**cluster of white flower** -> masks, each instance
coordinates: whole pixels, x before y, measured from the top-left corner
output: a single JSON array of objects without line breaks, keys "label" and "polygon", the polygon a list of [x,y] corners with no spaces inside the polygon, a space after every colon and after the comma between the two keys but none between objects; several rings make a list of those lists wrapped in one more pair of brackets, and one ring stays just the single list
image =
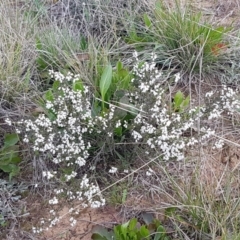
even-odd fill
[{"label": "cluster of white flower", "polygon": [[[48,100],[46,106],[48,113],[47,115],[41,114],[34,121],[30,120],[25,120],[21,122],[25,127],[25,134],[24,141],[31,144],[32,147],[35,152],[44,153],[49,153],[52,157],[52,161],[56,164],[61,164],[63,163],[67,166],[76,165],[79,167],[84,166],[89,155],[88,151],[91,146],[90,142],[86,142],[86,138],[83,137],[86,132],[91,132],[94,125],[94,123],[91,117],[91,104],[88,95],[88,89],[86,86],[83,91],[75,91],[72,87],[72,85],[78,78],[69,73],[66,77],[59,73],[51,72],[51,75],[55,77],[55,80],[59,82],[58,92],[54,97],[53,101]],[[73,172],[65,176],[66,180],[68,181],[75,177],[77,173]],[[48,172],[42,174],[49,179],[54,176]]]},{"label": "cluster of white flower", "polygon": [[58,204],[58,199],[56,197],[52,197],[54,198],[49,200],[49,204],[54,205],[54,204]]},{"label": "cluster of white flower", "polygon": [[225,86],[223,86],[220,97],[222,106],[225,111],[230,115],[235,114],[233,113],[239,112],[240,106],[239,91],[237,90],[234,91],[232,88]]},{"label": "cluster of white flower", "polygon": [[152,176],[155,172],[150,168],[146,171],[146,176]]},{"label": "cluster of white flower", "polygon": [[117,168],[112,166],[110,170],[109,169],[109,173],[110,173],[114,174],[117,173],[118,169]]},{"label": "cluster of white flower", "polygon": [[[78,173],[78,169],[86,164],[89,157],[89,150],[91,146],[89,134],[94,133],[100,134],[109,127],[108,121],[112,121],[115,108],[111,105],[109,113],[102,116],[92,116],[92,100],[87,85],[78,91],[73,87],[79,79],[79,76],[75,76],[70,73],[65,76],[58,72],[51,71],[50,74],[55,79],[56,83],[55,87],[52,91],[52,96],[46,100],[46,114],[41,114],[34,120],[29,119],[21,120],[18,124],[24,127],[24,137],[23,141],[27,143],[32,147],[33,151],[42,154],[47,155],[49,160],[53,162],[55,170],[59,167],[63,169],[65,168],[72,169],[72,171],[61,175],[65,171],[43,171],[41,175],[49,180],[54,177],[63,179],[67,182],[76,177]],[[85,174],[82,179],[78,191],[72,191],[69,189],[56,189],[54,197],[49,200],[49,204],[54,205],[59,203],[58,196],[66,190],[69,200],[77,199],[83,202],[84,207],[90,206],[94,208],[105,205],[105,200],[100,194],[100,190],[98,186],[90,181]],[[54,212],[51,212],[54,218],[50,220],[50,227],[56,224],[61,219],[55,215]],[[112,124],[113,128],[121,125],[120,121]],[[70,218],[71,225],[75,225],[76,219]],[[12,123],[7,119],[8,124]],[[32,229],[36,232],[38,230]]]},{"label": "cluster of white flower", "polygon": [[224,141],[221,139],[217,141],[214,146],[213,149],[222,149],[224,145]]},{"label": "cluster of white flower", "polygon": [[[157,154],[161,153],[164,160],[175,159],[180,160],[184,158],[184,151],[186,147],[191,147],[196,144],[201,143],[209,139],[216,134],[212,126],[206,126],[199,129],[201,136],[183,137],[188,130],[190,132],[198,126],[200,122],[209,123],[213,120],[220,119],[224,113],[231,115],[239,113],[240,105],[239,91],[223,85],[221,91],[211,91],[205,94],[206,102],[211,103],[197,107],[193,107],[185,113],[174,112],[171,108],[171,103],[166,103],[166,92],[163,86],[164,81],[163,74],[157,70],[156,70],[154,61],[156,57],[152,57],[152,62],[148,63],[139,64],[138,55],[134,52],[134,56],[136,63],[133,69],[135,77],[132,81],[138,89],[137,89],[135,93],[132,92],[128,94],[131,103],[135,105],[139,111],[133,122],[133,126],[132,135],[135,141],[147,146],[145,152],[149,155],[150,149],[155,150]],[[221,148],[223,144],[222,140],[215,143],[215,148]],[[175,83],[179,82],[181,77],[178,72],[175,76]]]},{"label": "cluster of white flower", "polygon": [[32,228],[32,232],[35,234],[39,234],[43,232],[43,228],[39,227],[41,228],[33,227]]},{"label": "cluster of white flower", "polygon": [[44,178],[45,176],[48,180],[52,178],[53,178],[56,173],[56,171],[52,172],[52,173],[49,171],[43,171],[42,174]]},{"label": "cluster of white flower", "polygon": [[[173,159],[180,160],[184,159],[184,151],[185,149],[199,143],[199,140],[203,141],[210,138],[215,132],[211,129],[202,129],[201,136],[197,136],[197,138],[191,137],[184,137],[186,132],[190,132],[197,124],[200,119],[208,116],[208,119],[211,120],[219,117],[223,110],[217,105],[212,105],[211,107],[212,111],[208,113],[209,107],[193,107],[186,113],[176,112],[172,109],[170,104],[166,101],[166,91],[163,87],[164,82],[162,73],[155,69],[151,63],[148,63],[141,65],[137,63],[134,69],[135,78],[132,80],[138,88],[135,93],[131,92],[128,95],[132,104],[134,104],[139,110],[139,111],[133,122],[133,126],[132,135],[136,142],[142,143],[145,147],[149,155],[149,148],[155,151],[157,155],[161,154],[163,160],[168,160]],[[175,74],[175,82],[179,82],[180,74]],[[211,97],[213,94],[212,92],[206,95],[207,97]]]},{"label": "cluster of white flower", "polygon": [[[92,133],[101,134],[105,131],[107,137],[112,137],[113,130],[108,131],[108,129],[120,127],[122,123],[120,120],[113,121],[113,117],[115,112],[115,106],[110,104],[109,112],[104,114],[105,115],[92,116],[92,100],[87,86],[84,86],[82,90],[73,90],[73,84],[79,81],[79,77],[69,73],[65,76],[58,72],[50,71],[50,75],[58,82],[57,86],[58,86],[52,94],[52,99],[46,101],[47,114],[41,114],[34,120],[23,120],[19,123],[25,127],[24,132],[25,130],[24,142],[31,144],[32,149],[36,152],[45,154],[47,153],[51,158],[52,162],[58,165],[75,168],[76,169],[85,165],[86,161],[89,157],[89,149],[91,148],[91,144],[87,136]],[[65,175],[65,180],[69,181],[77,176],[77,172],[73,170],[72,172]],[[55,173],[43,172],[43,177],[49,179],[56,175]],[[125,121],[124,125],[127,126]]]},{"label": "cluster of white flower", "polygon": [[208,118],[211,120],[213,118],[219,118],[223,113],[227,113],[228,115],[232,115],[238,112],[239,112],[240,106],[239,90],[237,89],[233,90],[232,88],[225,86],[227,85],[222,85],[220,91],[214,91],[216,92],[211,91],[205,94],[206,98],[211,102],[211,108],[212,106],[211,112]]}]

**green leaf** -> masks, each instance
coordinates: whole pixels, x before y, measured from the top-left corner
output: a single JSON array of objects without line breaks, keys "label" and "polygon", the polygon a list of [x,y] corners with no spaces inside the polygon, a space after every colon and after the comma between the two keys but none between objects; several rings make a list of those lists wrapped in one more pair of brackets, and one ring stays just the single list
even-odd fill
[{"label": "green leaf", "polygon": [[52,84],[52,88],[54,91],[58,90],[58,89],[60,85],[60,81],[56,81],[58,80],[54,81],[53,86]]},{"label": "green leaf", "polygon": [[73,90],[76,91],[83,91],[84,89],[82,81],[78,80],[79,81],[75,81],[73,84]]},{"label": "green leaf", "polygon": [[[148,237],[150,234],[148,228],[147,230],[146,226],[142,225],[144,226],[141,226],[139,230],[139,234],[141,237],[141,239],[144,238]],[[146,238],[148,239],[150,238]]]},{"label": "green leaf", "polygon": [[53,102],[54,98],[54,97],[53,93],[51,89],[50,89],[45,93],[44,98],[47,102],[48,101]]},{"label": "green leaf", "polygon": [[12,134],[7,134],[5,135],[4,144],[4,148],[11,147],[9,146],[14,146],[19,140],[18,134],[14,133]]},{"label": "green leaf", "polygon": [[134,218],[130,220],[129,223],[129,230],[134,230],[136,227],[137,223],[137,220],[138,219]]},{"label": "green leaf", "polygon": [[122,70],[123,66],[122,62],[120,61],[118,61],[116,65],[117,73],[118,73]]},{"label": "green leaf", "polygon": [[108,232],[107,229],[102,226],[95,226],[92,230],[93,235],[92,235],[91,239],[98,240],[109,240],[113,239],[112,236],[113,238],[113,233],[112,231]]},{"label": "green leaf", "polygon": [[19,168],[19,167],[14,164],[7,164],[9,165],[1,166],[0,165],[1,170],[2,170],[7,173],[16,172],[14,173],[18,172]]},{"label": "green leaf", "polygon": [[151,21],[149,17],[146,13],[144,13],[143,17],[145,25],[148,27],[150,27],[152,25]]},{"label": "green leaf", "polygon": [[52,121],[54,121],[57,117],[57,116],[54,112],[53,113],[50,109],[47,113],[48,118]]},{"label": "green leaf", "polygon": [[129,73],[127,70],[122,68],[122,69],[118,71],[118,76],[121,78],[125,78]]},{"label": "green leaf", "polygon": [[189,97],[185,97],[187,98],[183,100],[181,107],[184,109],[188,107],[190,102],[190,96],[187,96]]},{"label": "green leaf", "polygon": [[122,127],[121,126],[119,127],[114,129],[114,134],[119,137],[122,136]]},{"label": "green leaf", "polygon": [[100,80],[100,83],[99,88],[100,86],[100,91],[102,99],[103,101],[105,98],[105,96],[112,82],[112,66],[109,64],[104,70]]},{"label": "green leaf", "polygon": [[88,46],[88,43],[84,37],[82,37],[80,41],[80,44],[81,50],[86,50]]},{"label": "green leaf", "polygon": [[125,76],[122,81],[121,87],[124,89],[129,89],[130,83],[131,83],[132,75],[128,73],[129,74]]},{"label": "green leaf", "polygon": [[6,147],[4,146],[0,151],[0,158],[3,158],[1,157],[11,153],[12,154],[14,154],[18,152],[19,151],[19,147],[18,145],[15,145],[11,146],[6,146]]},{"label": "green leaf", "polygon": [[21,160],[20,156],[15,156],[11,158],[11,163],[16,164],[20,163],[21,161]]},{"label": "green leaf", "polygon": [[181,105],[184,99],[184,96],[182,92],[180,91],[179,91],[175,94],[174,99],[174,105],[175,111],[177,108],[178,110]]},{"label": "green leaf", "polygon": [[168,238],[166,234],[166,232],[165,228],[161,225],[157,228],[157,231],[154,237],[154,240],[167,240]]}]

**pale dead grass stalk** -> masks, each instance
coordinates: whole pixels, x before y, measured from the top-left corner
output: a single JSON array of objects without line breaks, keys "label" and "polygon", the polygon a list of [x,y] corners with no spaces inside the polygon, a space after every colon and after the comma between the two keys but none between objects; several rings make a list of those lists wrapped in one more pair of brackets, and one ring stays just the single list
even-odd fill
[{"label": "pale dead grass stalk", "polygon": [[33,65],[35,56],[34,51],[34,32],[31,31],[31,27],[27,24],[23,14],[17,8],[11,7],[10,2],[6,1],[2,1],[0,4],[0,21],[1,27],[0,34],[1,38],[0,43],[0,62],[1,60],[0,69],[1,77],[0,82],[2,90],[1,91],[1,98],[8,100],[17,96],[21,96],[21,93],[27,92],[29,90],[31,82],[31,76],[33,75],[34,69]]}]

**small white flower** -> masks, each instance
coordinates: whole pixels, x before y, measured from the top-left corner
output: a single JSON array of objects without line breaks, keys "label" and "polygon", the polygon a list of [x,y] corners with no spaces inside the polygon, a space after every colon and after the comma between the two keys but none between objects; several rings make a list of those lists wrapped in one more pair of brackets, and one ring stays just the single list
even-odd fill
[{"label": "small white flower", "polygon": [[72,216],[70,219],[71,224],[70,222],[70,224],[72,227],[76,225],[77,222],[76,219],[75,220]]},{"label": "small white flower", "polygon": [[58,204],[58,200],[55,196],[54,198],[49,200],[49,204],[55,205],[53,204]]},{"label": "small white flower", "polygon": [[176,73],[175,76],[175,83],[178,83],[181,78],[180,73]]},{"label": "small white flower", "polygon": [[216,142],[213,148],[214,149],[222,149],[224,145],[224,140],[220,139],[220,140]]},{"label": "small white flower", "polygon": [[118,120],[115,125],[116,129],[117,128],[121,126],[121,122],[122,121]]},{"label": "small white flower", "polygon": [[10,127],[12,124],[12,123],[10,119],[8,118],[6,118],[5,121],[5,123],[9,125]]},{"label": "small white flower", "polygon": [[155,172],[150,168],[146,171],[146,176],[152,176]]},{"label": "small white flower", "polygon": [[97,168],[95,167],[97,166],[94,165],[90,166],[89,170],[90,169],[92,171],[93,171]]},{"label": "small white flower", "polygon": [[111,167],[111,170],[110,168],[109,173],[115,174],[116,172],[117,174],[118,169],[115,167]]}]

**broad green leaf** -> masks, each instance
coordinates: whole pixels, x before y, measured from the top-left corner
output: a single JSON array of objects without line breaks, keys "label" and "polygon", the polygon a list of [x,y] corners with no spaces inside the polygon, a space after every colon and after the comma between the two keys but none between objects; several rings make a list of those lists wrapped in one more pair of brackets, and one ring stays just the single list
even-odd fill
[{"label": "broad green leaf", "polygon": [[120,137],[121,135],[122,137],[122,127],[121,126],[119,127],[114,129],[114,133],[115,135]]},{"label": "broad green leaf", "polygon": [[174,107],[175,109],[179,109],[179,108],[182,103],[184,99],[184,96],[182,92],[180,91],[179,91],[175,94],[174,99]]},{"label": "broad green leaf", "polygon": [[10,134],[6,134],[5,136],[4,143],[4,148],[11,147],[9,146],[14,146],[19,140],[18,134],[14,133]]},{"label": "broad green leaf", "polygon": [[134,218],[130,220],[129,223],[129,228],[130,230],[134,230],[136,227],[137,223],[137,219],[135,218]]},{"label": "broad green leaf", "polygon": [[10,153],[12,154],[16,152],[16,154],[19,150],[19,146],[17,145],[13,145],[11,146],[5,146],[7,147],[4,146],[0,151],[0,156],[2,156],[6,155]]},{"label": "broad green leaf", "polygon": [[48,110],[46,114],[48,118],[52,121],[56,120],[57,116],[52,110]]},{"label": "broad green leaf", "polygon": [[21,161],[21,160],[20,156],[15,156],[11,158],[11,163],[16,164],[20,163]]},{"label": "broad green leaf", "polygon": [[73,84],[73,90],[76,91],[83,91],[84,89],[82,81],[78,80],[79,81],[75,81]]},{"label": "broad green leaf", "polygon": [[144,13],[143,17],[145,25],[148,27],[150,27],[152,25],[151,21],[149,17],[146,13]]},{"label": "broad green leaf", "polygon": [[127,70],[122,68],[122,69],[118,71],[118,75],[121,79],[122,78],[126,77],[129,73]]},{"label": "broad green leaf", "polygon": [[134,220],[132,218],[131,220],[127,222],[122,224],[121,226],[120,224],[121,228],[127,229],[130,223],[130,221]]},{"label": "broad green leaf", "polygon": [[100,80],[100,85],[99,83],[100,91],[102,99],[105,99],[105,96],[111,84],[112,80],[112,66],[109,64],[104,70]]},{"label": "broad green leaf", "polygon": [[154,240],[167,240],[168,238],[166,235],[166,231],[164,227],[161,225],[157,228],[157,229],[156,233],[154,237]]},{"label": "broad green leaf", "polygon": [[130,84],[131,82],[132,76],[133,75],[130,74],[126,75],[122,81],[121,87],[124,89],[129,89]]},{"label": "broad green leaf", "polygon": [[14,164],[7,164],[9,165],[1,166],[0,165],[1,170],[2,170],[7,173],[16,172],[18,171],[19,167]]},{"label": "broad green leaf", "polygon": [[139,232],[142,238],[149,239],[151,239],[149,237],[150,233],[149,230],[145,227],[147,226],[141,226],[141,229],[140,227]]},{"label": "broad green leaf", "polygon": [[20,161],[21,163],[21,159],[17,152],[8,152],[8,153],[1,156],[0,159],[0,168],[9,166],[9,165],[13,164],[15,165],[19,163]]},{"label": "broad green leaf", "polygon": [[[45,61],[40,57],[39,56],[36,60],[36,62],[38,66],[39,69],[42,70],[46,69],[48,66],[49,65],[45,62],[47,61]],[[42,78],[44,78],[49,76],[48,73],[44,73],[44,72],[40,74]]]},{"label": "broad green leaf", "polygon": [[51,89],[50,89],[45,93],[44,98],[47,102],[48,101],[53,102],[54,98],[54,97],[53,93]]},{"label": "broad green leaf", "polygon": [[54,91],[58,90],[58,89],[60,85],[60,81],[56,81],[58,80],[54,81],[53,86],[52,84],[52,88]]}]

